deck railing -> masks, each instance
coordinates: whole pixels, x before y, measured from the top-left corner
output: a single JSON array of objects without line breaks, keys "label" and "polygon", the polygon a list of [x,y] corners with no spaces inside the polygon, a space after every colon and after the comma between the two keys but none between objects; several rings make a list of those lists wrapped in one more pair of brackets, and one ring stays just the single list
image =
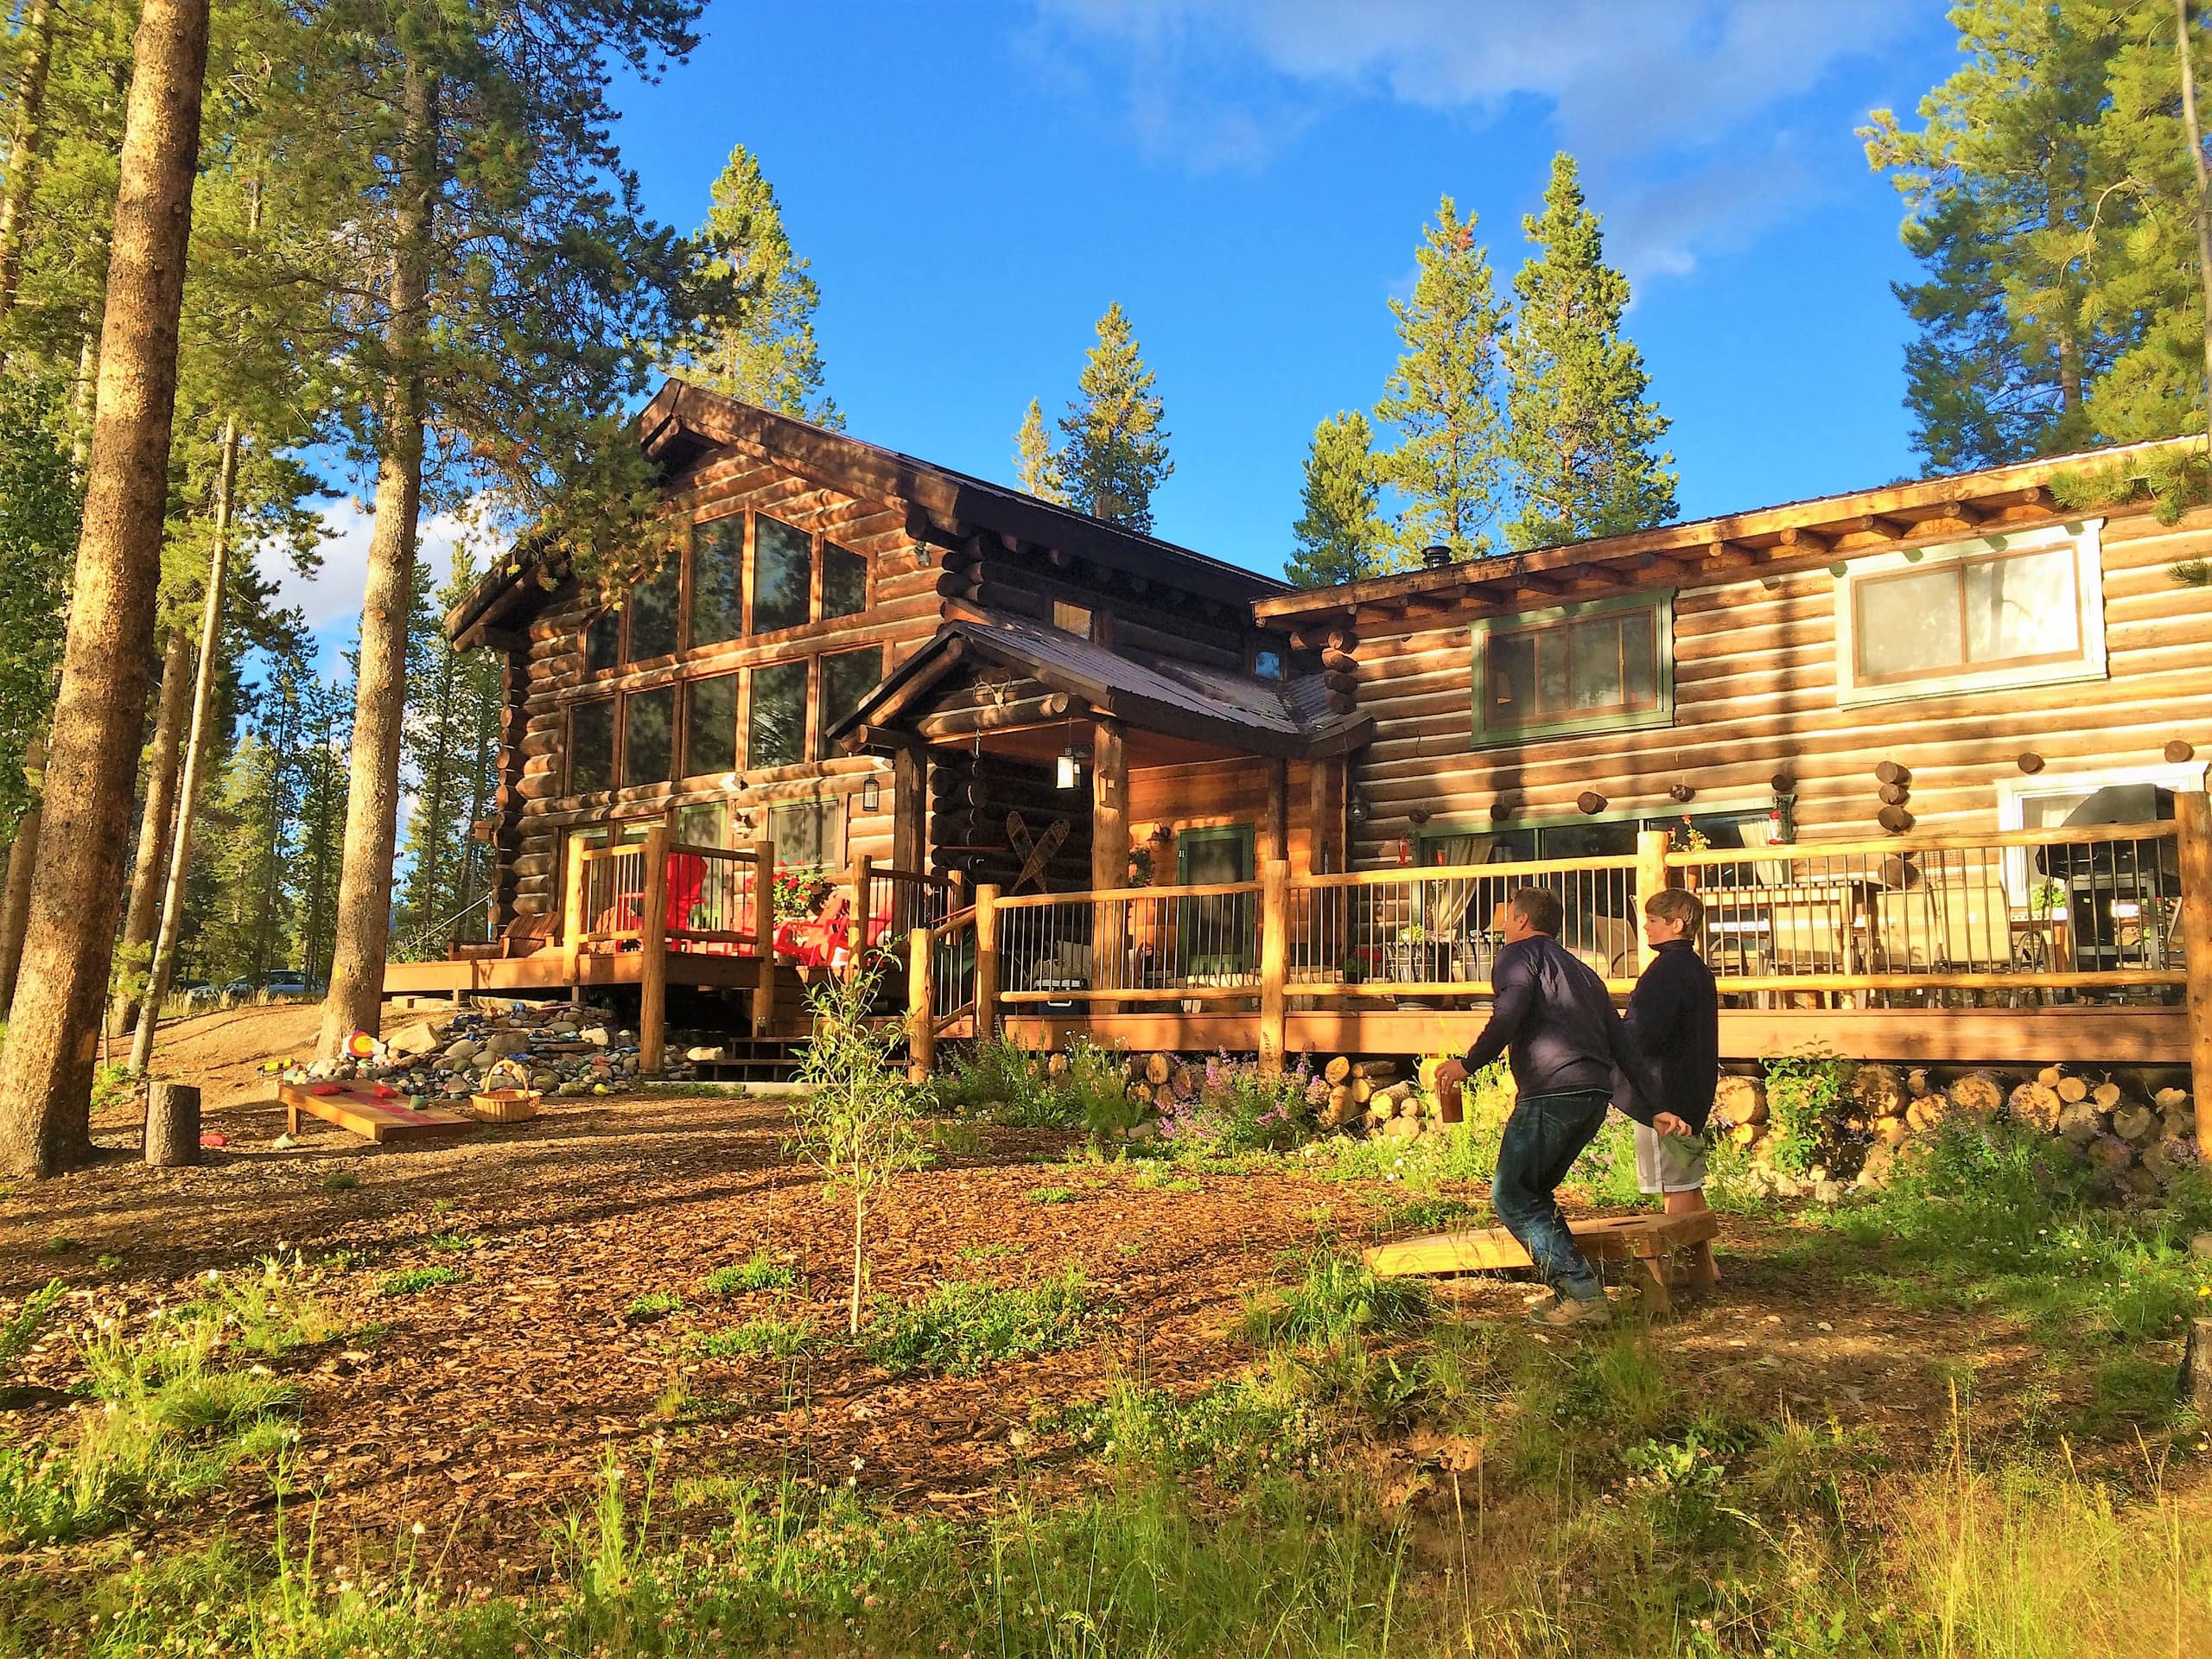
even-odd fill
[{"label": "deck railing", "polygon": [[988,886],[976,889],[973,1029],[988,1033],[1005,1013],[1058,1009],[1093,1015],[1172,1002],[1189,1012],[1257,1007],[1262,1060],[1279,1055],[1288,1006],[1372,1007],[1380,999],[1453,1003],[1487,996],[1509,893],[1529,886],[1554,892],[1567,913],[1560,941],[1624,993],[1651,953],[1641,930],[1643,900],[1663,886],[1695,889],[1706,906],[1706,951],[1732,1003],[1806,997],[1863,1007],[1953,998],[2009,1001],[2181,1001],[2191,960],[2183,930],[2202,933],[2195,961],[2212,1007],[2212,841],[2195,850],[2185,822],[1675,850],[1664,832],[1644,832],[1633,855],[1298,876],[1271,861],[1255,882],[1007,896]]}]

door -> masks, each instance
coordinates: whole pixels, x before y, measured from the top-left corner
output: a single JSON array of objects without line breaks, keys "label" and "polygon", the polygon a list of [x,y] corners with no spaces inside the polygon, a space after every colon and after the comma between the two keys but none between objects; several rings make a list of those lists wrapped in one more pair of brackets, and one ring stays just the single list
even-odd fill
[{"label": "door", "polygon": [[[1191,897],[1179,901],[1178,924],[1178,968],[1182,976],[1205,978],[1248,975],[1255,970],[1255,894],[1237,893]],[[1178,886],[1207,886],[1251,881],[1255,872],[1255,828],[1251,824],[1186,830],[1178,836]]]}]

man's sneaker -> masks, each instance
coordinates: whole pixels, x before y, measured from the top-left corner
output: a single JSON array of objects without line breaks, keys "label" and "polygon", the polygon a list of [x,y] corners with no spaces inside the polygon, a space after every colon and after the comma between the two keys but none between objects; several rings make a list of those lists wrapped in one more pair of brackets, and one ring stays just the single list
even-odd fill
[{"label": "man's sneaker", "polygon": [[1610,1318],[1610,1305],[1603,1295],[1590,1299],[1572,1297],[1562,1294],[1532,1308],[1529,1316],[1535,1324],[1548,1328],[1562,1329],[1584,1325],[1605,1324]]}]

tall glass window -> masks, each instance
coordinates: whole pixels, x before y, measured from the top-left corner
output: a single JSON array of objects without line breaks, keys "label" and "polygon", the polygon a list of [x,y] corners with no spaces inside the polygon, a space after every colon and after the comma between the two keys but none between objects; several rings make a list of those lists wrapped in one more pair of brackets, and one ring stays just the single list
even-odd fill
[{"label": "tall glass window", "polygon": [[693,777],[732,771],[736,764],[736,713],[738,676],[730,674],[693,682],[687,687],[688,708],[685,730],[683,776]]},{"label": "tall glass window", "polygon": [[744,517],[741,514],[700,524],[693,531],[692,613],[690,644],[693,648],[738,638],[744,632],[743,614]]},{"label": "tall glass window", "polygon": [[612,608],[601,611],[587,626],[585,636],[585,669],[588,673],[595,673],[613,669],[620,662],[620,613]]},{"label": "tall glass window", "polygon": [[823,562],[822,619],[827,620],[861,613],[867,606],[868,566],[864,556],[826,542],[822,550]]},{"label": "tall glass window", "polygon": [[570,710],[569,793],[579,794],[607,789],[613,785],[615,699],[608,697],[575,703]]},{"label": "tall glass window", "polygon": [[810,661],[803,660],[754,670],[752,674],[747,757],[748,767],[756,769],[791,765],[804,760]]},{"label": "tall glass window", "polygon": [[631,607],[630,661],[636,662],[673,654],[679,647],[681,559],[672,554],[665,559],[658,570],[634,588]]},{"label": "tall glass window", "polygon": [[883,678],[884,654],[881,647],[834,654],[823,657],[816,759],[828,759],[833,750],[828,736],[832,728],[856,709],[861,701]]},{"label": "tall glass window", "polygon": [[756,515],[753,631],[762,633],[802,626],[810,620],[813,542],[807,533],[765,515]]},{"label": "tall glass window", "polygon": [[625,698],[622,776],[625,787],[667,782],[671,776],[675,689],[671,686],[632,694]]}]

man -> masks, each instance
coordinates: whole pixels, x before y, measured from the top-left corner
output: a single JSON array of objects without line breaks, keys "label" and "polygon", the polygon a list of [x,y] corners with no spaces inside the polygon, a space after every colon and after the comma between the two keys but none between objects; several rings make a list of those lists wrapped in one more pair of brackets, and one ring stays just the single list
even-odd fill
[{"label": "man", "polygon": [[[1635,1129],[1638,1186],[1647,1194],[1660,1195],[1669,1216],[1705,1211],[1706,1148],[1704,1137],[1719,1072],[1717,992],[1713,975],[1696,949],[1703,921],[1703,904],[1694,893],[1667,888],[1653,895],[1645,904],[1644,934],[1655,954],[1630,998],[1624,1020],[1642,1052],[1653,1062],[1662,1093],[1655,1104],[1687,1126],[1686,1135],[1662,1135],[1640,1122]],[[1718,1281],[1709,1241],[1695,1247],[1708,1281]]]},{"label": "man", "polygon": [[1642,1093],[1620,1092],[1630,1116],[1669,1134],[1681,1134],[1687,1126],[1641,1103],[1660,1099],[1658,1079],[1624,1027],[1599,976],[1557,942],[1564,911],[1558,897],[1532,887],[1512,893],[1504,909],[1504,944],[1492,968],[1493,1007],[1488,1024],[1464,1060],[1448,1060],[1437,1070],[1437,1086],[1447,1091],[1503,1053],[1509,1054],[1518,1096],[1504,1132],[1492,1185],[1492,1205],[1500,1221],[1526,1249],[1539,1272],[1554,1288],[1554,1299],[1530,1313],[1538,1324],[1559,1328],[1603,1322],[1610,1311],[1597,1274],[1577,1248],[1554,1191],[1601,1125],[1615,1092],[1612,1079],[1617,1066]]}]

